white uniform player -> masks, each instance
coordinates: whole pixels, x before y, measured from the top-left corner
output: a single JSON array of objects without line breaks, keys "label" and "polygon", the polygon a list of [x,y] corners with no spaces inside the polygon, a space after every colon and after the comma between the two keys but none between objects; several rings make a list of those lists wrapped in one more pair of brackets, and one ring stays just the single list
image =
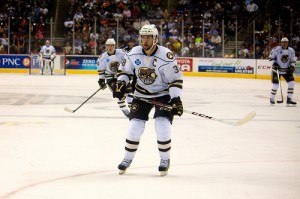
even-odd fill
[{"label": "white uniform player", "polygon": [[54,64],[53,62],[56,56],[56,52],[55,48],[51,45],[49,40],[48,39],[45,43],[45,45],[41,48],[39,57],[40,61],[41,69],[41,73],[43,76],[45,67],[49,67],[51,75],[53,74]]},{"label": "white uniform player", "polygon": [[[111,38],[106,40],[106,47],[107,51],[100,55],[98,59],[97,60],[97,68],[99,76],[98,85],[99,83],[100,88],[105,89],[107,84],[111,90],[112,85],[116,83],[117,79],[117,73],[119,70],[120,65],[121,67],[121,62],[123,62],[123,58],[126,52],[125,50],[119,49],[115,49],[115,45],[116,43],[114,39]],[[129,111],[126,107],[125,99],[118,100],[118,104],[123,113],[128,117],[129,113]],[[128,99],[128,103],[130,107],[131,100]],[[132,90],[128,90],[129,93]],[[106,84],[105,82],[106,79]]]},{"label": "white uniform player", "polygon": [[[159,106],[155,106],[155,114],[154,112],[156,134],[160,158],[161,160],[158,169],[162,176],[167,175],[170,163],[171,135],[171,124],[173,120],[173,116],[177,115],[181,116],[183,112],[183,106],[180,98],[182,91],[182,74],[172,53],[169,49],[162,46],[157,45],[158,37],[158,32],[155,25],[144,25],[140,31],[141,46],[134,47],[130,52],[125,55],[125,60],[122,64],[122,70],[119,74],[117,84],[113,91],[114,97],[123,98],[127,86],[130,81],[130,77],[136,77],[136,81],[134,95],[137,97],[146,98],[160,103],[172,105],[173,109],[169,111]],[[120,171],[119,174],[123,174],[130,165],[136,153],[140,140],[145,128],[145,123],[149,118],[149,114],[154,105],[145,102],[134,98],[131,106],[129,118],[130,120],[128,133],[125,145],[125,157],[118,167]]]},{"label": "white uniform player", "polygon": [[280,79],[278,79],[278,76],[283,76],[283,77],[286,81],[288,83],[287,98],[287,105],[296,105],[296,102],[293,102],[292,99],[294,91],[294,79],[293,72],[295,71],[295,67],[297,59],[294,49],[290,47],[288,47],[288,42],[289,40],[285,37],[284,36],[281,40],[281,46],[276,46],[278,47],[273,48],[269,56],[269,58],[272,64],[272,87],[271,91],[270,100],[271,105],[275,104],[275,96],[279,87],[279,83]]}]

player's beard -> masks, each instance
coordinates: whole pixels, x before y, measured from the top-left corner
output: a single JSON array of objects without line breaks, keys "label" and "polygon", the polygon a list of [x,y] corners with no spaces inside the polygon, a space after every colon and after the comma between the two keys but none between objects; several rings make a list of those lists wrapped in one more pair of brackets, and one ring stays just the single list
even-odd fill
[{"label": "player's beard", "polygon": [[145,46],[143,43],[143,48],[145,51],[149,51],[151,48],[151,46],[147,45]]}]

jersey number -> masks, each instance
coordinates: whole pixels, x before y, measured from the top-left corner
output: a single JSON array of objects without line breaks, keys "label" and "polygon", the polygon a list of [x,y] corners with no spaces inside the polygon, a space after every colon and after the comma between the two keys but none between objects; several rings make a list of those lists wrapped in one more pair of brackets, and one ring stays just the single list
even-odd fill
[{"label": "jersey number", "polygon": [[173,66],[173,68],[175,71],[175,73],[179,73],[179,69],[177,65]]}]

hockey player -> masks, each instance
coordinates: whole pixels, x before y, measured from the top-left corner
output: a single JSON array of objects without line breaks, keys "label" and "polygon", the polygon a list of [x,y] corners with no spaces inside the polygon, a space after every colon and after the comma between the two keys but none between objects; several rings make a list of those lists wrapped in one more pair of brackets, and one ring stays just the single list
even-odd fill
[{"label": "hockey player", "polygon": [[[100,88],[104,90],[107,86],[105,85],[109,85],[110,90],[115,83],[116,83],[117,79],[117,74],[120,65],[126,52],[125,50],[115,48],[116,43],[114,39],[112,38],[108,38],[105,44],[107,51],[100,55],[98,59],[97,60],[97,66],[99,77],[98,83],[100,87]],[[125,98],[118,100],[118,104],[120,108],[126,117],[130,116],[129,115],[129,111],[126,107],[126,105]],[[128,87],[127,93],[131,92],[130,87]],[[128,101],[129,107],[131,102],[129,98]]]},{"label": "hockey player", "polygon": [[44,74],[44,70],[46,66],[49,67],[51,74],[52,75],[53,75],[54,65],[54,60],[56,56],[56,52],[55,48],[51,45],[49,40],[46,40],[44,47],[43,45],[40,51],[39,58],[41,66],[41,72],[42,76]]},{"label": "hockey player", "polygon": [[[131,76],[136,77],[136,81],[134,95],[137,97],[149,99],[161,103],[170,105],[174,108],[170,111],[166,110],[159,106],[155,106],[155,114],[154,112],[156,134],[159,154],[161,160],[158,169],[161,176],[167,175],[170,164],[171,136],[171,124],[173,120],[173,116],[177,115],[181,116],[183,112],[183,107],[181,99],[182,87],[183,82],[182,73],[179,68],[176,60],[171,51],[167,48],[157,45],[158,39],[158,31],[155,25],[145,25],[139,30],[141,46],[133,47],[130,52],[126,53],[124,62],[122,64],[122,70],[118,76],[118,80],[113,90],[113,97],[121,99],[123,98]],[[128,132],[125,144],[125,156],[123,160],[118,166],[119,174],[124,174],[126,170],[130,165],[134,157],[139,145],[141,137],[144,131],[146,122],[149,118],[149,114],[154,105],[145,102],[134,98],[131,106],[129,118],[130,119]]]},{"label": "hockey player", "polygon": [[[283,77],[288,84],[287,95],[287,102],[286,102],[288,106],[291,105],[295,106],[297,103],[293,101],[292,100],[293,95],[294,91],[294,79],[293,72],[295,71],[295,67],[297,58],[295,55],[295,52],[293,48],[287,46],[289,41],[288,38],[284,37],[281,40],[281,45],[274,48],[272,50],[269,56],[269,58],[272,64],[272,87],[271,91],[270,100],[271,105],[275,104],[275,96],[279,86],[280,77],[283,76]],[[278,78],[279,75],[279,80]]]}]

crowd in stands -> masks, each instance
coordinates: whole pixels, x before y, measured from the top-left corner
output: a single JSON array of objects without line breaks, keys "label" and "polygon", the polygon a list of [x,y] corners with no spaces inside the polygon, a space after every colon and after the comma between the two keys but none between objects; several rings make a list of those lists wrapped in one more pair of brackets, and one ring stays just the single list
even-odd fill
[{"label": "crowd in stands", "polygon": [[[0,15],[0,40],[3,45],[3,48],[0,47],[0,53],[21,54],[29,53],[28,52],[29,37],[32,37],[32,41],[37,42],[34,45],[39,48],[42,44],[45,36],[46,24],[49,20],[48,15],[48,7],[52,0],[1,0]],[[28,33],[31,32],[31,34]]]},{"label": "crowd in stands", "polygon": [[[63,51],[68,54],[98,55],[105,51],[105,42],[107,38],[114,38],[118,43],[118,48],[126,48],[130,42],[138,46],[138,31],[142,24],[153,23],[157,25],[160,34],[159,43],[168,47],[178,56],[199,57],[218,57],[222,49],[222,34],[226,40],[235,36],[236,28],[245,29],[250,18],[258,12],[267,10],[266,3],[273,1],[243,0],[177,0],[175,6],[168,10],[163,1],[159,0],[68,0],[69,8],[66,12],[64,23],[64,43],[60,46],[56,46],[59,51]],[[28,53],[29,37],[31,41],[31,51],[39,51],[45,40],[45,33],[50,16],[48,10],[51,0],[1,0],[0,15],[0,53],[19,54]],[[236,53],[240,58],[267,58],[271,48],[279,44],[279,39],[285,36],[291,39],[290,44],[298,53],[300,42],[300,16],[294,1],[287,0],[280,2],[280,14],[270,11],[268,15],[258,21],[255,30],[255,41],[251,40],[251,34],[240,48],[226,53],[225,57],[234,57]],[[10,35],[8,35],[8,18],[10,18]],[[253,41],[255,44],[255,51],[253,48]],[[10,41],[8,50],[8,39]],[[32,26],[29,28],[29,21]]]}]

